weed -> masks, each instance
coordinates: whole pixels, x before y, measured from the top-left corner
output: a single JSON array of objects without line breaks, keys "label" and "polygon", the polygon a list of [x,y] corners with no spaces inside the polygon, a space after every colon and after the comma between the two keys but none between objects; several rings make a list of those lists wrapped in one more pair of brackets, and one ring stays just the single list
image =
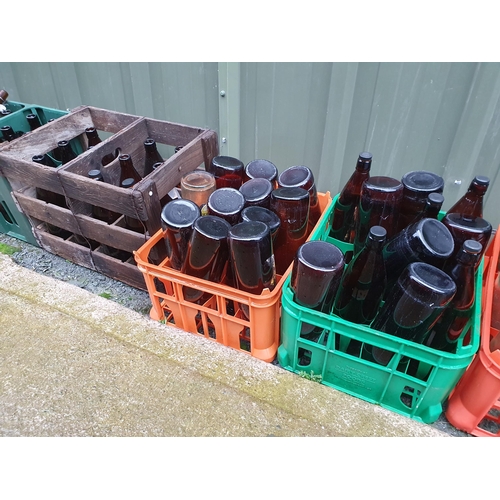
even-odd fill
[{"label": "weed", "polygon": [[101,292],[99,295],[99,296],[104,298],[109,299],[111,298],[111,294],[107,292]]},{"label": "weed", "polygon": [[20,248],[11,246],[3,243],[0,243],[0,253],[8,255],[12,255],[17,252],[20,251]]},{"label": "weed", "polygon": [[321,383],[322,379],[322,375],[320,374],[314,374],[313,370],[309,373],[304,371],[301,371],[297,374],[303,378],[316,382]]}]

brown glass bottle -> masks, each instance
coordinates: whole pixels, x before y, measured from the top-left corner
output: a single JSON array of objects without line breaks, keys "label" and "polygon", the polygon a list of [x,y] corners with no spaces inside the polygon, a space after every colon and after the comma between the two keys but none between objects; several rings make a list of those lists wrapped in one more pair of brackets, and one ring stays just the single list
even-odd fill
[{"label": "brown glass bottle", "polygon": [[[456,286],[453,280],[445,273],[434,266],[421,262],[415,262],[407,266],[390,292],[385,302],[372,323],[371,328],[393,335],[399,338],[421,344],[425,342],[428,335],[456,293]],[[389,363],[395,353],[385,349],[364,344],[363,351],[363,357],[385,366]],[[400,364],[408,363],[408,359],[402,359]]]},{"label": "brown glass bottle", "polygon": [[355,255],[348,265],[342,278],[341,284],[334,302],[333,313],[348,321],[361,324],[369,324],[374,318],[380,304],[387,280],[382,251],[387,237],[387,232],[383,226],[374,226],[370,228],[363,250]]},{"label": "brown glass bottle", "polygon": [[[97,219],[107,223],[107,224],[111,224],[117,220],[121,215],[98,205],[92,205],[92,216]],[[100,250],[114,258],[124,261],[131,257],[130,253],[123,250],[117,249],[104,244],[100,243]],[[99,169],[93,169],[88,172],[88,177],[99,182],[105,182]]]},{"label": "brown glass bottle", "polygon": [[[226,221],[216,216],[206,215],[195,220],[192,233],[189,242],[185,259],[181,268],[181,272],[193,276],[216,283],[220,282],[224,268],[229,258],[228,236],[231,225]],[[190,301],[195,301],[203,297],[204,291],[186,287],[183,290],[185,298]]]},{"label": "brown glass bottle", "polygon": [[396,232],[397,223],[400,206],[403,195],[403,186],[401,182],[391,177],[383,176],[372,176],[363,183],[361,191],[361,195],[358,208],[358,215],[355,225],[354,256],[362,249],[371,227],[376,226],[381,226],[387,231],[387,239],[390,239]]},{"label": "brown glass bottle", "polygon": [[245,199],[245,207],[254,206],[260,206],[269,209],[271,193],[273,189],[272,183],[268,180],[263,178],[255,178],[243,183],[240,187],[239,190],[243,195]]},{"label": "brown glass bottle", "polygon": [[85,132],[87,140],[87,144],[88,148],[94,147],[95,146],[102,142],[97,130],[95,127],[86,127]]},{"label": "brown glass bottle", "polygon": [[213,158],[208,171],[213,174],[216,180],[216,185],[217,189],[225,187],[233,188],[238,190],[243,183],[244,165],[239,159],[233,157],[220,155]]},{"label": "brown glass bottle", "polygon": [[454,239],[449,229],[441,222],[435,219],[427,218],[419,221],[407,227],[402,231],[398,233],[390,240],[386,244],[383,251],[387,274],[388,284],[387,288],[388,292],[400,274],[407,265],[414,262],[425,262],[437,267],[442,268],[446,260],[452,255],[454,248]]},{"label": "brown glass bottle", "polygon": [[[59,193],[49,191],[39,187],[36,187],[36,194],[37,198],[48,203],[67,209],[67,205],[65,196]],[[71,232],[59,227],[46,223],[48,232],[64,239],[69,238],[72,234]],[[56,165],[52,159],[46,154],[36,155],[32,156],[32,161],[39,164],[54,168],[56,168]]]},{"label": "brown glass bottle", "polygon": [[294,187],[299,187],[307,190],[309,194],[310,198],[309,223],[309,229],[311,231],[321,216],[321,211],[317,195],[317,191],[313,173],[309,167],[302,165],[296,165],[288,168],[278,176],[278,186],[291,188]]},{"label": "brown glass bottle", "polygon": [[172,268],[176,270],[181,270],[187,256],[190,241],[195,221],[199,218],[201,214],[198,206],[190,200],[176,199],[166,204],[162,210],[161,217],[168,257]]},{"label": "brown glass bottle", "polygon": [[401,181],[404,187],[403,192],[403,199],[401,203],[399,216],[398,220],[397,231],[403,230],[414,221],[422,218],[422,214],[425,208],[428,195],[433,192],[442,193],[444,188],[444,179],[440,176],[431,172],[425,171],[412,171],[407,173],[402,177]]},{"label": "brown glass bottle", "polygon": [[476,269],[486,249],[492,233],[492,227],[490,223],[481,217],[470,218],[462,216],[456,213],[449,213],[442,219],[442,223],[446,226],[452,235],[454,242],[454,250],[446,262],[444,269],[449,270],[455,265],[457,256],[466,240],[470,239],[479,242],[482,246],[482,252],[476,265]]},{"label": "brown glass bottle", "polygon": [[77,155],[73,149],[69,141],[63,140],[58,142],[57,153],[58,158],[62,165],[63,165],[71,161],[77,157]]},{"label": "brown glass bottle", "polygon": [[248,163],[245,168],[244,179],[245,182],[251,179],[258,178],[263,178],[269,180],[272,184],[274,189],[278,187],[277,181],[278,173],[278,169],[273,163],[268,160],[262,159],[255,159]]},{"label": "brown glass bottle", "polygon": [[[311,309],[329,314],[340,284],[344,269],[344,257],[340,249],[330,242],[313,240],[306,242],[299,247],[294,257],[290,284],[294,295],[294,301],[300,305]],[[305,322],[301,326],[301,335],[311,340],[316,341],[323,329]]]},{"label": "brown glass bottle", "polygon": [[478,242],[474,240],[466,240],[457,256],[457,263],[448,274],[454,281],[457,287],[457,291],[455,295],[438,322],[437,322],[429,339],[427,345],[435,349],[451,352],[456,352],[457,345],[457,341],[467,333],[463,331],[472,314],[475,298],[475,269],[482,252],[482,245]]},{"label": "brown glass bottle", "polygon": [[5,105],[8,99],[9,94],[8,93],[5,89],[0,89],[0,105]]},{"label": "brown glass bottle", "polygon": [[[145,229],[144,224],[139,219],[126,215],[125,214],[124,219],[126,228],[133,231],[140,233],[144,233]],[[129,189],[133,187],[137,182],[134,178],[125,178],[121,183],[121,188]]]},{"label": "brown glass bottle", "polygon": [[17,138],[17,136],[12,127],[7,125],[8,126],[1,126],[0,130],[5,141],[9,141],[9,142]]},{"label": "brown glass bottle", "polygon": [[290,188],[278,188],[271,193],[270,210],[277,214],[280,220],[280,229],[276,238],[274,249],[277,273],[282,276],[293,261],[298,248],[307,240],[308,233],[309,207],[310,200],[309,193],[305,189],[298,187]]},{"label": "brown glass bottle", "polygon": [[332,215],[331,222],[330,237],[353,244],[355,236],[355,224],[357,217],[357,213],[361,192],[363,182],[369,178],[372,161],[372,154],[368,152],[364,152],[359,155],[355,170],[341,191],[336,201]]},{"label": "brown glass bottle", "polygon": [[144,176],[146,176],[153,171],[153,166],[157,163],[163,163],[164,160],[158,151],[156,141],[151,138],[147,138],[144,142],[145,153]]},{"label": "brown glass bottle", "polygon": [[469,186],[467,191],[447,212],[446,214],[457,213],[464,217],[474,218],[477,217],[483,217],[483,199],[490,182],[489,178],[485,176],[475,176]]},{"label": "brown glass bottle", "polygon": [[119,184],[120,182],[120,186],[124,180],[129,178],[133,179],[135,184],[142,179],[140,175],[135,168],[131,156],[128,154],[123,154],[118,157],[120,165],[121,170]]},{"label": "brown glass bottle", "polygon": [[31,131],[35,130],[40,127],[42,125],[39,118],[36,114],[32,113],[30,113],[26,115],[26,119],[30,128]]},{"label": "brown glass bottle", "polygon": [[444,196],[439,193],[430,193],[427,198],[425,207],[423,212],[417,216],[413,222],[417,222],[419,220],[423,218],[432,218],[437,219],[442,206],[444,202]]},{"label": "brown glass bottle", "polygon": [[270,210],[263,207],[257,206],[251,206],[244,208],[241,212],[241,221],[260,221],[266,223],[270,229],[273,242],[274,243],[280,227],[280,219],[275,213]]},{"label": "brown glass bottle", "polygon": [[241,193],[235,188],[226,187],[224,188],[219,188],[209,195],[207,206],[209,214],[220,217],[227,221],[232,226],[240,222],[240,214],[244,207],[245,199],[242,193]]}]

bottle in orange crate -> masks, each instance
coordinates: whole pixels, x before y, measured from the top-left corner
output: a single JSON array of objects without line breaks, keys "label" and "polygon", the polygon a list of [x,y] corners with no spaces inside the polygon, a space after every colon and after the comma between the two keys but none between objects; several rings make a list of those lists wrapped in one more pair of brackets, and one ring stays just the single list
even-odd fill
[{"label": "bottle in orange crate", "polygon": [[273,185],[269,180],[262,178],[255,178],[243,183],[239,190],[243,195],[245,199],[245,207],[254,206],[258,206],[266,208],[269,208],[271,193],[273,189]]},{"label": "bottle in orange crate", "polygon": [[280,226],[280,219],[275,213],[270,210],[263,207],[257,206],[250,206],[243,209],[241,213],[241,221],[260,221],[266,223],[270,229],[273,242],[273,246],[276,239]]},{"label": "bottle in orange crate", "polygon": [[283,275],[293,261],[298,248],[307,240],[308,233],[309,211],[310,198],[309,193],[305,189],[298,187],[293,187],[289,188],[278,188],[272,191],[271,195],[270,208],[280,219],[280,227],[275,242],[274,250],[277,274]]},{"label": "bottle in orange crate", "polygon": [[122,154],[117,158],[119,158],[120,170],[121,168],[119,184],[121,185],[124,180],[128,178],[132,178],[135,182],[139,182],[142,178],[135,168],[131,156],[128,154]]},{"label": "bottle in orange crate", "polygon": [[97,130],[95,127],[86,127],[85,132],[87,140],[87,144],[88,148],[94,147],[95,146],[102,142]]},{"label": "bottle in orange crate", "polygon": [[488,188],[490,182],[489,177],[478,175],[471,182],[467,191],[447,212],[447,214],[456,213],[460,214],[461,216],[470,218],[483,217],[483,202],[484,196]]},{"label": "bottle in orange crate", "polygon": [[432,348],[449,352],[456,352],[457,341],[467,333],[464,329],[473,312],[475,296],[475,269],[482,252],[482,245],[478,242],[474,240],[466,240],[463,245],[457,257],[457,263],[448,274],[454,281],[457,287],[457,292],[442,316],[435,326],[426,344]]},{"label": "bottle in orange crate", "polygon": [[176,199],[168,203],[163,207],[161,215],[161,221],[164,234],[168,257],[172,268],[180,271],[185,261],[195,221],[201,216],[200,209],[195,203],[190,200]]},{"label": "bottle in orange crate", "polygon": [[147,138],[143,143],[145,151],[144,176],[145,177],[153,171],[153,166],[157,163],[162,163],[165,161],[157,149],[157,145],[155,140],[151,138]]},{"label": "bottle in orange crate", "polygon": [[273,163],[268,160],[262,159],[255,159],[248,163],[245,168],[244,179],[245,182],[251,179],[258,178],[263,178],[269,180],[272,184],[274,189],[278,187],[277,181],[278,173],[278,169]]},{"label": "bottle in orange crate", "polygon": [[212,173],[216,180],[216,185],[217,189],[222,188],[232,188],[238,190],[243,183],[244,165],[239,159],[228,156],[221,155],[213,158],[210,164],[208,171]]},{"label": "bottle in orange crate", "polygon": [[229,231],[228,236],[230,255],[235,287],[248,293],[259,294],[266,288],[272,290],[276,282],[276,271],[270,229],[265,223],[258,221],[245,221],[232,226]]},{"label": "bottle in orange crate", "polygon": [[344,242],[353,243],[355,235],[354,231],[360,197],[363,182],[370,177],[370,171],[372,163],[372,154],[368,152],[362,152],[359,156],[353,173],[341,191],[336,202],[332,213],[330,235],[331,237]]},{"label": "bottle in orange crate", "polygon": [[321,210],[319,205],[316,186],[313,173],[309,167],[302,165],[289,167],[278,176],[278,186],[291,188],[296,187],[302,188],[308,191],[310,198],[309,223],[309,229],[311,231],[321,216]]},{"label": "bottle in orange crate", "polygon": [[207,206],[208,214],[220,217],[227,221],[232,226],[240,222],[240,215],[245,203],[245,199],[242,193],[235,188],[228,187],[218,188],[208,196]]},{"label": "bottle in orange crate", "polygon": [[[181,268],[181,272],[193,276],[216,283],[220,282],[225,265],[228,261],[229,256],[228,235],[231,228],[230,224],[222,218],[210,215],[206,215],[195,220],[192,233],[189,241],[185,259]],[[192,302],[199,300],[204,294],[203,290],[188,287],[184,287],[184,298]]]},{"label": "bottle in orange crate", "polygon": [[383,176],[372,176],[363,183],[361,193],[358,209],[358,216],[355,225],[354,256],[362,249],[371,227],[376,226],[381,226],[387,231],[387,239],[390,239],[397,231],[397,224],[399,211],[403,195],[403,184],[399,181],[391,177]]}]

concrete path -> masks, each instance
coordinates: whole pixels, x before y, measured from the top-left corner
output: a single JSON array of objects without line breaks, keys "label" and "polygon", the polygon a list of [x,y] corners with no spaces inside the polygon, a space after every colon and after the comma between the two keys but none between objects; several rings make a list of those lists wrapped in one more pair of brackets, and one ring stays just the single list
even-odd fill
[{"label": "concrete path", "polygon": [[15,264],[10,257],[0,254],[0,436],[393,436],[450,437],[443,432],[301,377],[211,341],[153,321],[116,303],[64,282],[38,274]]}]

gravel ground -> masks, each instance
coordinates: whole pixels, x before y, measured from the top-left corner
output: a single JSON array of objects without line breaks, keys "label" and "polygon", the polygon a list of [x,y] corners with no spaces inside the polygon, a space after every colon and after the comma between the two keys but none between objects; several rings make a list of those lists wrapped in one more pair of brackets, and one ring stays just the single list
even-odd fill
[{"label": "gravel ground", "polygon": [[[18,250],[10,256],[16,263],[31,270],[73,284],[94,294],[103,296],[148,317],[151,307],[151,302],[148,293],[107,277],[99,273],[75,264],[16,238],[0,233],[0,242]],[[467,433],[461,431],[450,425],[443,414],[432,426],[450,435],[457,437],[469,437]],[[276,360],[273,364],[278,364]]]}]

